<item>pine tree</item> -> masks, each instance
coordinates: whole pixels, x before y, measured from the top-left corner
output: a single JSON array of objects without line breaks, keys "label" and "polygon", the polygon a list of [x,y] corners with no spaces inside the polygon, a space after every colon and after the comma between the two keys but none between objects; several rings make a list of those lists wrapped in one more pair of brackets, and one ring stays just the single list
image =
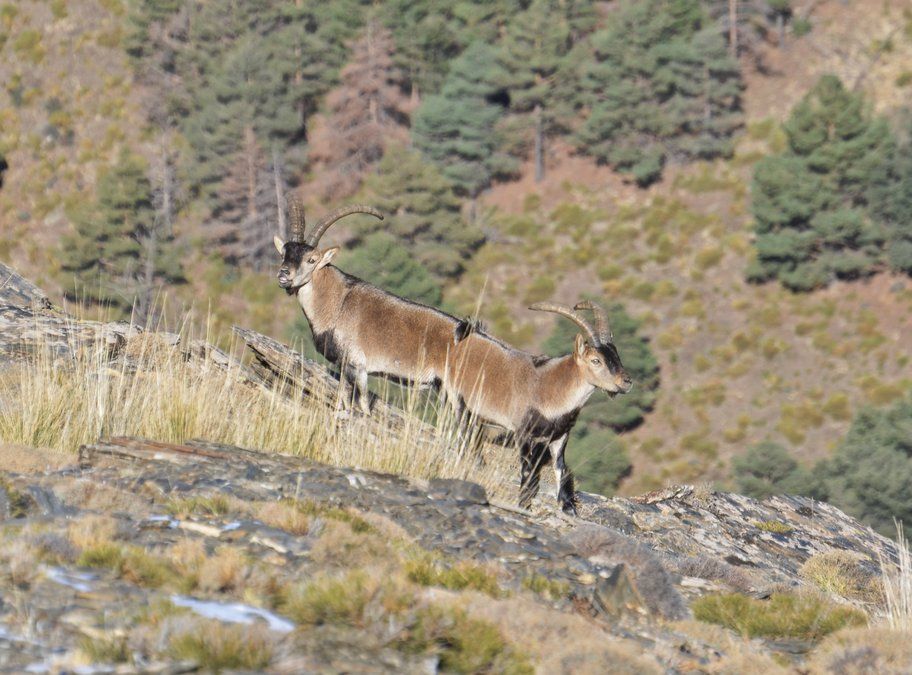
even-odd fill
[{"label": "pine tree", "polygon": [[[173,247],[172,237],[157,226],[153,202],[153,190],[147,175],[148,165],[142,157],[123,150],[116,164],[100,176],[96,189],[96,203],[73,214],[75,233],[65,240],[61,256],[63,270],[72,275],[77,285],[68,292],[69,297],[94,303],[109,304],[125,313],[131,309],[139,296],[147,264],[151,268],[153,278],[159,283],[181,281],[182,271]],[[147,245],[152,236],[157,239],[154,248]]]},{"label": "pine tree", "polygon": [[444,174],[454,182],[460,194],[474,198],[496,178],[510,175],[517,166],[513,159],[498,151],[497,124],[504,114],[504,107],[494,101],[502,91],[497,83],[503,80],[503,73],[498,65],[496,51],[485,43],[477,40],[454,62],[440,94],[427,98],[416,113],[413,126],[413,136],[416,147],[441,167]]},{"label": "pine tree", "polygon": [[714,28],[697,0],[645,0],[624,2],[609,18],[608,25],[593,35],[591,41],[594,58],[582,60],[576,104],[588,114],[577,134],[577,144],[582,151],[633,176],[640,185],[647,185],[658,178],[665,163],[670,157],[683,160],[723,156],[731,152],[731,134],[741,125],[740,75],[737,65],[726,53],[724,41]]},{"label": "pine tree", "polygon": [[394,46],[390,31],[376,23],[371,23],[353,45],[351,59],[341,72],[341,84],[327,95],[328,114],[324,127],[323,139],[311,134],[313,147],[322,146],[322,153],[314,152],[315,173],[322,178],[318,184],[325,200],[334,200],[351,195],[358,188],[363,176],[380,160],[386,147],[392,143],[403,143],[408,139],[409,100],[404,91],[405,83],[403,76],[393,62]]},{"label": "pine tree", "polygon": [[402,247],[411,252],[423,266],[441,282],[457,277],[463,270],[466,261],[483,242],[484,237],[478,228],[465,222],[460,215],[461,202],[455,194],[453,184],[432,164],[423,160],[418,152],[400,146],[390,148],[377,168],[377,172],[365,179],[364,200],[376,206],[390,216],[382,223],[371,221],[366,232],[382,229],[396,237]]},{"label": "pine tree", "polygon": [[782,494],[807,496],[819,499],[826,499],[825,488],[814,473],[800,466],[784,447],[774,442],[765,441],[751,447],[744,455],[735,458],[732,463],[733,471],[738,489],[743,494],[759,499]]},{"label": "pine tree", "polygon": [[[130,47],[142,70],[146,66],[156,74],[149,81],[163,103],[154,103],[158,123],[177,125],[190,146],[180,169],[192,198],[201,198],[215,213],[252,212],[254,190],[238,190],[239,173],[247,172],[252,146],[278,151],[277,162],[292,176],[305,165],[306,123],[334,82],[346,53],[345,44],[360,27],[363,12],[361,0],[344,0],[328,3],[311,0],[267,0],[257,3],[217,0],[202,3],[155,0],[135,6],[133,20],[136,32]],[[213,238],[228,242],[245,239],[244,230],[224,239],[220,230],[226,222],[215,216],[210,223]],[[267,161],[259,161],[259,174],[266,170]],[[152,47],[142,47],[143,37],[151,39]]]},{"label": "pine tree", "polygon": [[760,161],[754,171],[752,208],[755,219],[757,259],[748,270],[748,279],[755,281],[777,278],[791,290],[808,290],[824,285],[834,278],[853,278],[872,272],[882,257],[883,229],[871,216],[867,195],[882,177],[883,158],[893,155],[894,141],[885,120],[868,115],[861,95],[847,91],[837,77],[831,75],[823,77],[795,108],[784,126],[789,145],[784,153]]},{"label": "pine tree", "polygon": [[893,518],[908,524],[912,521],[912,400],[904,400],[885,410],[864,409],[856,416],[848,433],[831,458],[823,461],[816,467],[815,472],[822,477],[830,502],[885,535],[895,532]]},{"label": "pine tree", "polygon": [[909,119],[904,142],[890,152],[884,154],[881,164],[870,182],[866,197],[874,217],[884,225],[885,245],[887,259],[892,269],[912,275],[912,119]]},{"label": "pine tree", "polygon": [[352,274],[397,295],[432,306],[439,306],[442,298],[441,289],[430,274],[395,237],[385,232],[375,232],[365,237],[361,245],[350,251],[344,251],[340,256],[340,266]]},{"label": "pine tree", "polygon": [[501,53],[501,62],[506,73],[505,82],[510,94],[510,108],[521,116],[519,127],[530,131],[533,140],[536,181],[540,181],[544,174],[545,137],[557,129],[561,99],[556,96],[555,82],[564,60],[572,45],[570,21],[553,9],[550,0],[533,0],[532,4],[513,21],[509,22]]},{"label": "pine tree", "polygon": [[[382,5],[384,21],[393,31],[397,46],[397,62],[404,73],[414,94],[434,94],[439,92],[454,60],[473,42],[478,41],[494,44],[510,21],[522,10],[526,3],[522,0],[390,0]],[[585,12],[578,10],[574,18],[580,23],[584,22]],[[586,3],[573,0],[568,3],[575,8]]]},{"label": "pine tree", "polygon": [[228,173],[221,182],[220,198],[212,212],[213,223],[209,226],[209,237],[218,245],[223,256],[228,262],[258,268],[274,262],[272,235],[278,231],[278,213],[285,205],[277,203],[274,173],[251,127],[247,127],[244,132],[244,144],[231,163]]}]

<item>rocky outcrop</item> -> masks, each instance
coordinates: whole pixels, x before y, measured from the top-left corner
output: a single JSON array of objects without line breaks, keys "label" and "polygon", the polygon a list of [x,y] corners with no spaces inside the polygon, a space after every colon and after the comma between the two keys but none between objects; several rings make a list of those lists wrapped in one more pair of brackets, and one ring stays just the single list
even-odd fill
[{"label": "rocky outcrop", "polygon": [[12,305],[34,309],[51,309],[52,305],[46,294],[34,284],[20,275],[10,267],[0,261],[0,305]]},{"label": "rocky outcrop", "polygon": [[[285,672],[432,672],[444,664],[440,646],[460,642],[445,636],[422,642],[417,638],[430,630],[452,630],[460,614],[443,619],[427,606],[456,602],[490,618],[554,670],[572,670],[583,662],[588,672],[645,672],[705,672],[726,658],[725,650],[679,629],[694,598],[731,590],[761,599],[783,589],[822,588],[811,563],[836,559],[849,567],[859,590],[833,599],[869,608],[878,598],[865,590],[879,587],[880,560],[896,560],[896,545],[830,505],[799,497],[775,497],[764,501],[687,486],[674,486],[630,500],[582,493],[579,519],[555,511],[553,496],[543,489],[530,512],[491,500],[482,486],[462,480],[416,480],[199,441],[174,444],[131,438],[109,438],[83,447],[74,466],[30,474],[0,473],[0,672],[55,671],[82,665],[86,672],[120,672],[186,672],[211,666],[212,645],[193,648],[201,626],[243,626],[245,640],[255,633],[264,659],[232,662],[235,666]],[[166,333],[147,333],[130,324],[77,321],[52,309],[39,290],[13,275],[0,295],[0,363],[43,354],[63,361],[85,348],[131,371],[150,365],[134,358],[136,341],[151,340],[181,352],[184,362],[232,369],[253,386],[286,384],[288,395],[311,395],[333,404],[336,381],[327,370],[267,336],[237,327],[252,357],[249,367],[210,345]],[[555,626],[588,645],[583,655],[572,640],[546,640],[543,626]],[[420,424],[380,399],[388,423]],[[334,600],[366,596],[360,615]],[[755,643],[756,654],[791,646]],[[320,583],[335,583],[330,594]]]},{"label": "rocky outcrop", "polygon": [[[761,503],[736,495],[699,492],[685,485],[631,500],[584,495],[583,519],[557,516],[550,499],[538,505],[539,515],[490,501],[481,486],[460,480],[419,481],[202,442],[178,445],[128,438],[114,438],[81,448],[77,466],[35,476],[7,475],[0,488],[0,521],[5,521],[3,548],[28,547],[30,566],[14,554],[0,555],[0,576],[16,588],[16,600],[0,603],[0,666],[12,670],[52,666],[90,640],[137,639],[137,611],[164,601],[229,622],[250,622],[281,637],[282,647],[272,665],[281,672],[283,662],[296,663],[309,644],[285,635],[297,635],[295,622],[255,593],[236,584],[196,586],[193,593],[166,592],[143,581],[141,572],[116,574],[73,548],[73,524],[102,516],[112,520],[117,546],[130,551],[162,552],[189,541],[224,557],[233,548],[238,560],[256,561],[257,575],[268,575],[271,588],[318,576],[327,565],[326,526],[335,519],[363,523],[361,530],[382,529],[386,540],[397,539],[454,567],[466,560],[495,572],[497,595],[532,595],[545,611],[585,616],[606,640],[639,644],[658,670],[680,671],[704,668],[722,656],[718,651],[669,627],[667,621],[688,617],[687,599],[709,592],[736,589],[762,597],[781,585],[806,585],[798,570],[811,556],[833,550],[851,551],[875,575],[877,555],[895,556],[893,544],[829,506],[796,498],[775,498]],[[267,518],[268,505],[306,503],[311,518],[306,528],[285,527]],[[388,665],[377,670],[420,671],[424,663],[382,651]],[[160,657],[157,662],[135,661],[143,667],[170,673],[193,665]],[[328,655],[310,665],[328,670],[345,669]],[[357,543],[343,545],[355,566]],[[363,646],[367,660],[382,657]]]}]

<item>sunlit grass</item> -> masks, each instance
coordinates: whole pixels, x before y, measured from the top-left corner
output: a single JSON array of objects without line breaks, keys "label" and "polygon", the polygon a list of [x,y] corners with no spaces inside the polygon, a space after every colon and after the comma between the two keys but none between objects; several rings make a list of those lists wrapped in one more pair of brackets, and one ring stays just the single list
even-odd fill
[{"label": "sunlit grass", "polygon": [[897,522],[897,546],[898,558],[895,563],[880,557],[880,564],[883,582],[883,592],[885,604],[884,620],[891,629],[907,632],[912,631],[912,554],[904,534],[902,523]]},{"label": "sunlit grass", "polygon": [[244,380],[240,366],[224,367],[198,360],[187,360],[183,351],[150,333],[129,339],[124,349],[135,369],[122,362],[112,364],[103,350],[79,351],[75,359],[51,359],[49,348],[0,374],[0,441],[75,453],[79,447],[105,437],[125,435],[176,443],[196,438],[270,452],[290,454],[338,466],[354,467],[421,478],[445,477],[472,480],[484,485],[492,497],[509,498],[517,472],[513,452],[494,446],[485,448],[485,463],[479,461],[478,453],[458,449],[475,446],[472,437],[467,444],[449,408],[416,389],[399,390],[394,398],[407,415],[392,414],[386,406],[376,406],[372,416],[337,412],[336,391],[324,385],[316,396],[305,396],[286,387],[267,387]]}]

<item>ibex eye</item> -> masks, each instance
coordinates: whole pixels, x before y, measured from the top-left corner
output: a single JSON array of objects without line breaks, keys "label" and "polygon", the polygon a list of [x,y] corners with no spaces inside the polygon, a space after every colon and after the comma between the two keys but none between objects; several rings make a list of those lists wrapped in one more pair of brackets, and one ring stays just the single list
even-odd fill
[{"label": "ibex eye", "polygon": [[600,359],[594,358],[590,361],[595,365],[600,365],[601,363]]},{"label": "ibex eye", "polygon": [[316,259],[314,258],[312,258],[308,260],[308,263],[312,264],[316,262]]}]

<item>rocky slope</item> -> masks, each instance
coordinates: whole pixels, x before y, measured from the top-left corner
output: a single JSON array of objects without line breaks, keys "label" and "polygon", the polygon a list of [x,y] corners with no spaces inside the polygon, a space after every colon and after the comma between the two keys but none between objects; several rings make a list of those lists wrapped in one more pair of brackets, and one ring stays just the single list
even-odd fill
[{"label": "rocky slope", "polygon": [[[841,626],[876,620],[880,610],[880,559],[896,560],[897,546],[829,505],[798,497],[776,497],[763,502],[691,486],[674,486],[632,499],[583,494],[580,519],[556,513],[552,494],[542,494],[530,513],[494,499],[479,484],[458,480],[417,480],[200,441],[172,444],[119,436],[85,445],[69,460],[34,448],[0,448],[0,559],[0,671],[9,672],[189,672],[201,669],[240,669],[285,672],[761,672],[909,672],[912,656],[901,641],[872,631],[841,633],[819,645],[831,616],[841,616]],[[706,616],[700,602],[733,592],[761,613],[782,598],[812,598],[830,609],[813,617],[811,628],[749,640],[693,619]],[[9,305],[0,308],[7,365],[29,353],[26,326],[60,320],[45,310]],[[117,346],[120,333],[105,324],[82,325],[68,319],[75,350],[88,335]],[[10,273],[2,300],[32,304],[44,295]],[[260,340],[255,377],[262,377],[283,358],[280,347]],[[320,369],[309,373],[286,363],[295,377],[326,376]]]},{"label": "rocky slope", "polygon": [[[586,495],[582,520],[553,516],[550,498],[537,506],[537,515],[490,502],[480,485],[456,480],[417,481],[200,442],[174,445],[117,437],[81,448],[78,465],[34,475],[5,475],[0,497],[4,544],[0,559],[4,601],[0,608],[0,662],[7,670],[55,670],[99,655],[133,661],[132,669],[171,672],[192,669],[192,659],[182,658],[174,636],[191,634],[208,620],[255,626],[269,647],[269,668],[278,672],[375,670],[425,672],[439,665],[439,655],[397,649],[397,635],[368,640],[369,626],[339,621],[335,638],[344,649],[319,649],[313,638],[332,621],[316,622],[299,605],[278,599],[297,583],[331,572],[343,574],[339,593],[357,595],[359,581],[343,576],[350,569],[403,564],[419,585],[427,584],[416,603],[438,602],[449,582],[441,571],[437,580],[414,561],[433,560],[427,569],[462,570],[469,588],[485,589],[464,602],[486,604],[525,602],[544,617],[585,617],[590,632],[609,645],[643,653],[641,665],[648,670],[691,671],[710,667],[726,655],[677,629],[669,621],[689,618],[688,599],[727,589],[767,598],[774,590],[808,584],[798,571],[810,558],[837,550],[855,554],[860,575],[877,576],[877,556],[894,557],[894,545],[828,505],[783,496],[761,503],[735,495],[697,492],[691,487],[678,487],[632,500]],[[786,641],[755,648],[806,651],[811,645]],[[569,649],[553,665],[565,669],[575,655]],[[592,656],[605,648],[593,641],[583,652]],[[763,525],[781,523],[776,531]]]}]

